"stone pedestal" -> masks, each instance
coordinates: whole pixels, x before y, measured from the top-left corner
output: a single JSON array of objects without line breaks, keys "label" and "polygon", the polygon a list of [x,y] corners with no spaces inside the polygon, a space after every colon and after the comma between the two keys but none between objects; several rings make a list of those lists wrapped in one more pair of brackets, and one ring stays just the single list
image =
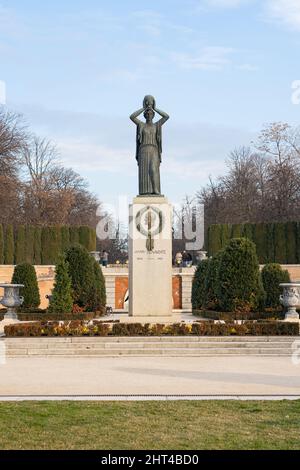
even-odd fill
[{"label": "stone pedestal", "polygon": [[157,323],[174,321],[178,320],[172,312],[172,207],[164,196],[139,196],[134,199],[129,209],[129,321],[145,323]]}]

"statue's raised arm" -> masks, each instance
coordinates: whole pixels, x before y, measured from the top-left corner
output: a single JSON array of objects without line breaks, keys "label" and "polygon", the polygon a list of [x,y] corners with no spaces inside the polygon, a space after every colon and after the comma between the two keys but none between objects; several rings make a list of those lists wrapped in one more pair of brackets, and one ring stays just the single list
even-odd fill
[{"label": "statue's raised arm", "polygon": [[154,112],[155,110],[161,117],[161,119],[157,122],[161,125],[162,125],[169,119],[169,115],[165,112],[156,108],[154,108]]},{"label": "statue's raised arm", "polygon": [[138,119],[138,116],[144,112],[144,108],[143,108],[139,109],[139,110],[135,112],[130,115],[130,119],[137,125],[142,124],[142,121]]}]

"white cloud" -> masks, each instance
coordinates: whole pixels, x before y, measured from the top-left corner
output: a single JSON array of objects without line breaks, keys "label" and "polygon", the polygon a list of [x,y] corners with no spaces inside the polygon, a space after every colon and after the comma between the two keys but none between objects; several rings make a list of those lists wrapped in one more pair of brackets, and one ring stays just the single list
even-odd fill
[{"label": "white cloud", "polygon": [[268,18],[284,24],[285,25],[295,30],[300,30],[300,0],[266,0],[266,13]]},{"label": "white cloud", "polygon": [[218,47],[204,47],[198,55],[194,55],[182,53],[173,53],[171,57],[176,64],[183,68],[189,69],[212,70],[221,70],[227,65],[231,63],[230,55],[234,52],[234,48]]},{"label": "white cloud", "polygon": [[78,171],[85,171],[90,172],[99,171],[115,173],[128,173],[132,168],[130,157],[132,152],[130,148],[114,148],[104,144],[92,144],[83,139],[79,140],[75,138],[71,139],[57,139],[57,143],[63,163],[67,166],[71,166]]}]

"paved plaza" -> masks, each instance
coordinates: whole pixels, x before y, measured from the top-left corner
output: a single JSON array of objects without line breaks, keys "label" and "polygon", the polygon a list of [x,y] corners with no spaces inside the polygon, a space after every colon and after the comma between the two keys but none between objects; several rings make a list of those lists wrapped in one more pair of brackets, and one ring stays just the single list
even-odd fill
[{"label": "paved plaza", "polygon": [[300,395],[300,365],[294,365],[290,357],[197,357],[181,358],[126,357],[120,358],[22,358],[7,359],[6,364],[0,365],[0,395],[121,395],[157,394],[168,395],[220,395],[224,394],[233,395]]}]

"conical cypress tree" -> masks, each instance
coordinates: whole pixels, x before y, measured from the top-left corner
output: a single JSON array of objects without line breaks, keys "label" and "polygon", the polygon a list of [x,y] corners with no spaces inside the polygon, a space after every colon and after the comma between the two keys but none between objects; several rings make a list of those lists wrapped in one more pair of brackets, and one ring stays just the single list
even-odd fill
[{"label": "conical cypress tree", "polygon": [[222,224],[221,227],[221,245],[222,249],[229,243],[230,239],[231,230],[231,225],[229,224]]},{"label": "conical cypress tree", "polygon": [[93,258],[85,248],[78,244],[69,247],[65,254],[65,258],[69,266],[69,274],[71,279],[73,300],[78,305],[88,311],[93,309],[95,281]]},{"label": "conical cypress tree", "polygon": [[199,263],[195,272],[192,284],[192,294],[191,298],[192,306],[193,310],[197,310],[202,308],[204,306],[206,298],[205,293],[205,282],[209,265],[210,263],[210,259],[204,259]]},{"label": "conical cypress tree", "polygon": [[215,255],[209,259],[208,267],[206,273],[204,284],[204,288],[205,294],[204,304],[205,308],[213,310],[219,309],[218,294],[218,274],[222,251],[220,251]]},{"label": "conical cypress tree", "polygon": [[260,223],[258,224],[254,224],[253,227],[253,242],[254,242],[256,246],[256,250],[259,262],[264,265],[268,260],[268,246],[267,241],[268,243],[267,232],[267,225],[265,224]]},{"label": "conical cypress tree", "polygon": [[241,238],[243,234],[243,225],[241,224],[233,224],[231,228],[231,233],[230,238]]},{"label": "conical cypress tree", "polygon": [[22,263],[15,266],[12,279],[12,283],[19,284],[24,284],[24,288],[20,288],[20,294],[24,297],[24,301],[21,308],[35,308],[39,306],[40,302],[40,298],[38,285],[36,273],[34,268],[35,267],[28,263]]},{"label": "conical cypress tree", "polygon": [[35,227],[34,232],[34,264],[36,265],[40,265],[42,264],[41,253],[41,235],[42,231],[41,227]]},{"label": "conical cypress tree", "polygon": [[16,230],[16,237],[15,258],[15,263],[18,264],[25,262],[26,256],[26,252],[25,233],[25,229],[24,225],[19,225]]},{"label": "conical cypress tree", "polygon": [[89,228],[89,246],[88,251],[95,251],[96,249],[96,230],[92,228]]},{"label": "conical cypress tree", "polygon": [[0,264],[4,264],[4,235],[3,228],[2,224],[0,224]]},{"label": "conical cypress tree", "polygon": [[79,243],[79,228],[76,226],[72,226],[69,228],[70,238],[70,245],[74,245]]},{"label": "conical cypress tree", "polygon": [[78,228],[79,234],[79,243],[83,246],[89,251],[90,245],[90,227],[86,226],[81,226]]},{"label": "conical cypress tree", "polygon": [[14,233],[13,226],[11,225],[7,225],[5,230],[4,237],[4,263],[8,265],[13,265],[14,263],[14,250],[15,246],[14,241]]},{"label": "conical cypress tree", "polygon": [[274,225],[274,238],[275,258],[275,262],[281,264],[286,264],[287,260],[286,251],[286,228],[284,223],[277,223],[275,224]]},{"label": "conical cypress tree", "polygon": [[92,259],[93,264],[94,276],[94,288],[91,293],[91,300],[90,302],[91,310],[98,311],[106,305],[106,298],[105,281],[101,267],[99,263],[94,259]]},{"label": "conical cypress tree", "polygon": [[209,256],[212,256],[222,249],[221,240],[221,225],[213,224],[215,225],[210,225],[208,231],[208,240]]},{"label": "conical cypress tree", "polygon": [[253,224],[245,223],[247,224],[243,224],[243,238],[246,238],[252,241],[253,239]]},{"label": "conical cypress tree", "polygon": [[60,227],[56,226],[52,226],[50,227],[43,227],[42,232],[42,264],[45,265],[49,264],[51,265],[56,263],[62,251],[61,248],[61,234]]},{"label": "conical cypress tree", "polygon": [[69,227],[67,226],[62,226],[61,229],[61,238],[62,252],[64,252],[69,248],[70,244],[70,236]]},{"label": "conical cypress tree", "polygon": [[294,222],[288,222],[285,224],[286,228],[286,253],[287,263],[290,264],[296,264],[297,262],[297,254],[296,256],[297,250],[297,224]]},{"label": "conical cypress tree", "polygon": [[28,263],[34,263],[34,243],[35,231],[35,227],[28,224],[25,228],[25,261]]},{"label": "conical cypress tree", "polygon": [[267,246],[268,258],[267,262],[269,263],[273,263],[275,258],[274,236],[274,224],[270,223],[267,224]]},{"label": "conical cypress tree", "polygon": [[73,301],[72,294],[71,279],[69,275],[69,267],[63,255],[61,255],[55,269],[55,280],[52,295],[48,309],[49,312],[54,313],[69,313],[72,311]]}]

